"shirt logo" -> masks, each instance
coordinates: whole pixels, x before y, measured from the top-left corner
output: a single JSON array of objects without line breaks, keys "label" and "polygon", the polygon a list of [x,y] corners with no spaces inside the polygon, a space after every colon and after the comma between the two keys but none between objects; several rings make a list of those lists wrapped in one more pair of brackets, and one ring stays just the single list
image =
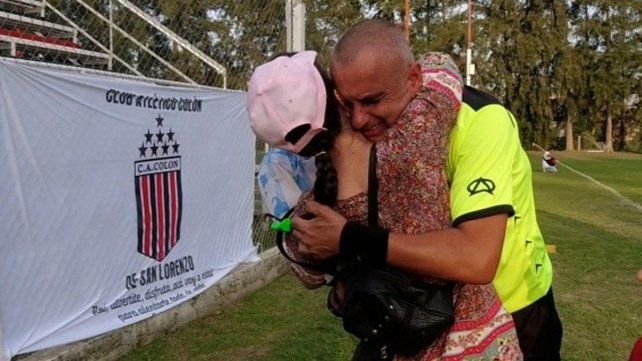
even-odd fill
[{"label": "shirt logo", "polygon": [[467,187],[468,192],[470,197],[471,196],[482,192],[486,192],[492,195],[495,188],[495,184],[492,180],[481,177],[472,181]]}]

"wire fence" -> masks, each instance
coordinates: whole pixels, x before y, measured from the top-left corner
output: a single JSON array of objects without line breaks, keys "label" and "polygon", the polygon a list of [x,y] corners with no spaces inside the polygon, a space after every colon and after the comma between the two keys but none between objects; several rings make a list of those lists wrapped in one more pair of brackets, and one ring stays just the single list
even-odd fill
[{"label": "wire fence", "polygon": [[51,66],[67,65],[170,81],[232,89],[244,89],[251,70],[276,52],[285,51],[285,2],[281,0],[224,1],[216,0],[189,1],[157,0],[0,0],[0,56],[43,62]]},{"label": "wire fence", "polygon": [[[293,19],[298,5],[306,5],[304,29],[306,48],[318,51],[320,63],[327,67],[330,50],[341,35],[351,24],[369,14],[400,19],[403,1],[375,1],[347,2],[331,0],[321,2],[298,0],[62,0],[0,0],[0,56],[17,59],[41,66],[67,68],[74,67],[84,72],[123,77],[147,78],[156,83],[164,84],[177,82],[182,84],[244,90],[254,68],[287,49],[288,33],[286,29],[287,11]],[[258,191],[255,193],[254,239],[262,250],[274,245],[274,236],[263,219]],[[264,144],[257,144],[256,164],[260,162],[265,150]]]},{"label": "wire fence", "polygon": [[[183,1],[165,0],[0,0],[0,56],[27,61],[40,66],[65,68],[78,67],[84,71],[117,76],[149,78],[158,83],[178,82],[190,85],[244,90],[252,70],[276,53],[285,52],[285,0],[220,1],[216,0]],[[274,246],[274,236],[262,215],[260,198],[256,192],[253,223],[253,237],[260,251]],[[262,157],[264,146],[257,143],[257,163]]]}]

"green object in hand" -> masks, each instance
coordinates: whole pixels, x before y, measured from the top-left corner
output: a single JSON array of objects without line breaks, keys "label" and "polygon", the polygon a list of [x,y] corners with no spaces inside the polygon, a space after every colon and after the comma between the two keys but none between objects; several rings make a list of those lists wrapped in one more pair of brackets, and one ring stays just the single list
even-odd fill
[{"label": "green object in hand", "polygon": [[290,217],[285,219],[281,221],[275,220],[271,224],[270,228],[273,230],[278,231],[282,231],[286,233],[289,233],[292,229],[292,225]]}]

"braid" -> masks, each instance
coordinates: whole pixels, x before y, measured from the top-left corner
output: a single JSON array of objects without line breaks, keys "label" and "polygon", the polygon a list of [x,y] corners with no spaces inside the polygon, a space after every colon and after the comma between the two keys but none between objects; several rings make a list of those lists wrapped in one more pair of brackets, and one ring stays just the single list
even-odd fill
[{"label": "braid", "polygon": [[334,139],[333,135],[328,134],[328,137],[324,137],[320,144],[325,152],[318,155],[315,160],[317,170],[316,173],[316,180],[314,186],[314,197],[316,201],[331,207],[335,205],[337,199],[338,189],[338,184],[337,173],[333,165],[328,152],[331,149]]},{"label": "braid", "polygon": [[315,182],[313,191],[315,200],[325,205],[332,207],[336,204],[338,191],[338,182],[336,169],[333,166],[329,152],[333,148],[334,142],[341,129],[341,123],[338,108],[334,94],[334,86],[329,76],[321,67],[317,65],[319,71],[324,82],[326,90],[326,107],[324,127],[328,130],[320,135],[318,141],[318,151],[321,152],[316,158],[315,162],[317,170],[316,175],[317,177]]}]

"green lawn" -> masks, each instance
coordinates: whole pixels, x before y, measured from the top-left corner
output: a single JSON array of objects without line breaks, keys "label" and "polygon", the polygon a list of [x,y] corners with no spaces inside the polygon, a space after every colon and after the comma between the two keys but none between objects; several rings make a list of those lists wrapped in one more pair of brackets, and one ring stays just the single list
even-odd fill
[{"label": "green lawn", "polygon": [[[563,356],[565,360],[626,360],[636,338],[642,335],[642,286],[635,280],[635,274],[642,266],[642,213],[634,207],[618,199],[615,195],[584,178],[569,171],[563,167],[559,167],[559,174],[534,173],[535,196],[539,223],[547,243],[556,245],[558,254],[552,255],[555,274],[554,285],[559,311],[565,327],[563,346]],[[598,153],[565,154],[560,152],[559,157],[562,162],[610,187],[637,204],[642,204],[642,156],[626,154],[607,155]]]},{"label": "green lawn", "polygon": [[[558,174],[543,174],[540,170],[540,153],[531,153],[539,222],[548,244],[556,245],[557,253],[551,255],[555,272],[554,288],[559,311],[564,324],[563,360],[626,360],[634,342],[642,333],[642,286],[635,279],[635,274],[642,266],[642,212],[589,180],[561,167]],[[339,321],[325,309],[325,290],[307,291],[292,276],[286,275],[259,291],[245,298],[223,313],[203,318],[157,339],[150,344],[137,349],[121,360],[126,361],[159,360],[349,360],[355,341],[343,332]],[[562,162],[610,187],[637,204],[642,204],[642,156],[629,154],[556,153]]]}]

